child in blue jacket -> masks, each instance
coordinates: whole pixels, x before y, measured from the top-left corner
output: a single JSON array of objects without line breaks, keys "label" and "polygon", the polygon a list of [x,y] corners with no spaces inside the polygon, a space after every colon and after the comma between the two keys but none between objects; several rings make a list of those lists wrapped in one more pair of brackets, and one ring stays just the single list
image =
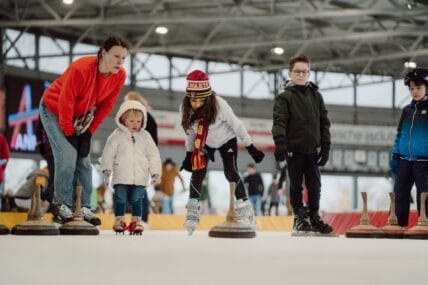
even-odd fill
[{"label": "child in blue jacket", "polygon": [[399,226],[407,226],[410,208],[410,195],[413,184],[415,184],[417,189],[417,207],[419,213],[421,192],[428,192],[428,90],[428,69],[420,68],[416,68],[406,74],[404,81],[405,85],[409,87],[410,94],[412,98],[411,103],[404,108],[401,115],[394,144],[392,150],[391,171],[395,178],[394,190],[396,199],[395,204]]}]

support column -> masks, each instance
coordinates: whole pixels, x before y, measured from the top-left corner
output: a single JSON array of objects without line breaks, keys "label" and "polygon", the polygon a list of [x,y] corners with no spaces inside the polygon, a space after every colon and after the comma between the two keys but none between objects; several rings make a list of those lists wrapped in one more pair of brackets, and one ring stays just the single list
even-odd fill
[{"label": "support column", "polygon": [[358,178],[357,176],[353,176],[352,178],[353,180],[353,208],[355,211],[358,207]]},{"label": "support column", "polygon": [[136,90],[136,82],[135,65],[135,55],[133,52],[130,56],[130,86],[131,90]]},{"label": "support column", "polygon": [[358,115],[357,98],[357,86],[358,82],[357,75],[355,74],[353,74],[353,83],[352,81],[353,87],[353,124],[358,124]]}]

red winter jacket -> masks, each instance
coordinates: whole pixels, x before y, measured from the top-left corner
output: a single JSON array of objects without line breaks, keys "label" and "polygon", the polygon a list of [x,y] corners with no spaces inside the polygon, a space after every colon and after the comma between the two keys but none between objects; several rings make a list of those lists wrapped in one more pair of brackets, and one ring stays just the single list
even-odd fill
[{"label": "red winter jacket", "polygon": [[[3,135],[0,134],[0,159],[4,159],[9,160],[10,156],[10,153],[7,140],[6,139]],[[7,163],[6,161],[6,163],[0,166],[0,182],[3,182],[4,180],[4,173]]]},{"label": "red winter jacket", "polygon": [[122,68],[117,74],[111,74],[106,77],[97,71],[97,56],[83,57],[73,62],[61,76],[61,77],[55,80],[45,92],[43,96],[43,100],[47,108],[59,117],[59,124],[61,128],[66,136],[72,135],[74,132],[73,122],[75,117],[86,113],[94,106],[96,106],[94,118],[88,130],[93,134],[98,127],[113,108],[126,78],[126,71]]}]

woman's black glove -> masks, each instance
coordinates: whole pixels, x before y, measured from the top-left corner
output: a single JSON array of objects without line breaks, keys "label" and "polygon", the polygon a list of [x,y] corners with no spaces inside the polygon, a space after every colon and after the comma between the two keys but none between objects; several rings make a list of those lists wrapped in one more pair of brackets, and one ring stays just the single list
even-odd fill
[{"label": "woman's black glove", "polygon": [[192,166],[191,159],[193,152],[186,152],[186,156],[182,163],[180,170],[180,171],[184,169],[190,172],[192,172]]},{"label": "woman's black glove", "polygon": [[260,163],[263,159],[265,155],[264,153],[260,151],[252,144],[246,147],[248,152],[256,163]]},{"label": "woman's black glove", "polygon": [[66,136],[66,138],[71,145],[77,150],[79,149],[79,140],[78,136],[74,133],[72,135]]},{"label": "woman's black glove", "polygon": [[78,152],[79,157],[85,157],[89,155],[91,144],[91,139],[92,135],[88,130],[86,131],[78,137],[79,141],[79,145]]}]

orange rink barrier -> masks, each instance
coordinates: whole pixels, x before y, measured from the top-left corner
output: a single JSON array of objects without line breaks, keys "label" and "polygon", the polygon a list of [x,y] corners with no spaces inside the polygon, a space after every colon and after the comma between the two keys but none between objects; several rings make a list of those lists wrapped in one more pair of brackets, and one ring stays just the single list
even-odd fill
[{"label": "orange rink barrier", "polygon": [[[149,229],[154,230],[184,230],[183,226],[185,217],[182,215],[171,215],[149,214]],[[272,216],[256,216],[257,230],[262,231],[291,231],[293,220],[291,216],[278,216],[280,217]],[[0,224],[3,224],[10,228],[11,228],[17,224],[24,222],[27,218],[27,213],[2,212],[0,215]],[[201,220],[197,230],[209,230],[215,225],[225,221],[225,216],[205,215],[207,216],[201,216]],[[101,230],[111,230],[114,220],[114,214],[96,214],[101,219],[102,223],[100,227]],[[47,214],[43,218],[48,222],[52,222],[52,214]],[[125,221],[129,222],[131,218],[128,214]]]},{"label": "orange rink barrier", "polygon": [[[346,231],[360,223],[362,213],[360,212],[350,213],[325,213],[321,216],[325,222],[330,224],[335,232],[341,234],[345,234]],[[369,213],[370,223],[377,227],[382,227],[386,225],[388,220],[389,212],[385,211],[374,211]],[[409,228],[417,224],[418,215],[416,211],[411,211],[409,217]]]},{"label": "orange rink barrier", "polygon": [[[324,221],[330,224],[336,233],[343,234],[352,227],[358,225],[361,217],[361,212],[352,212],[350,213],[325,213],[321,215]],[[293,218],[290,216],[256,216],[257,231],[292,231]],[[181,215],[171,215],[149,214],[149,229],[156,230],[184,230],[183,224],[185,216]],[[27,213],[0,212],[0,224],[3,224],[10,228],[17,224],[23,222],[27,219]],[[214,215],[201,216],[201,220],[197,230],[209,230],[214,226],[225,221],[225,216]],[[380,227],[386,225],[388,217],[388,212],[384,211],[369,212],[371,224]],[[114,219],[114,214],[96,214],[101,219],[102,223],[99,228],[102,230],[111,230]],[[417,211],[411,211],[409,219],[409,227],[417,224]],[[47,214],[43,218],[48,222],[52,222],[52,214]],[[128,214],[125,221],[129,222],[131,218]]]}]

